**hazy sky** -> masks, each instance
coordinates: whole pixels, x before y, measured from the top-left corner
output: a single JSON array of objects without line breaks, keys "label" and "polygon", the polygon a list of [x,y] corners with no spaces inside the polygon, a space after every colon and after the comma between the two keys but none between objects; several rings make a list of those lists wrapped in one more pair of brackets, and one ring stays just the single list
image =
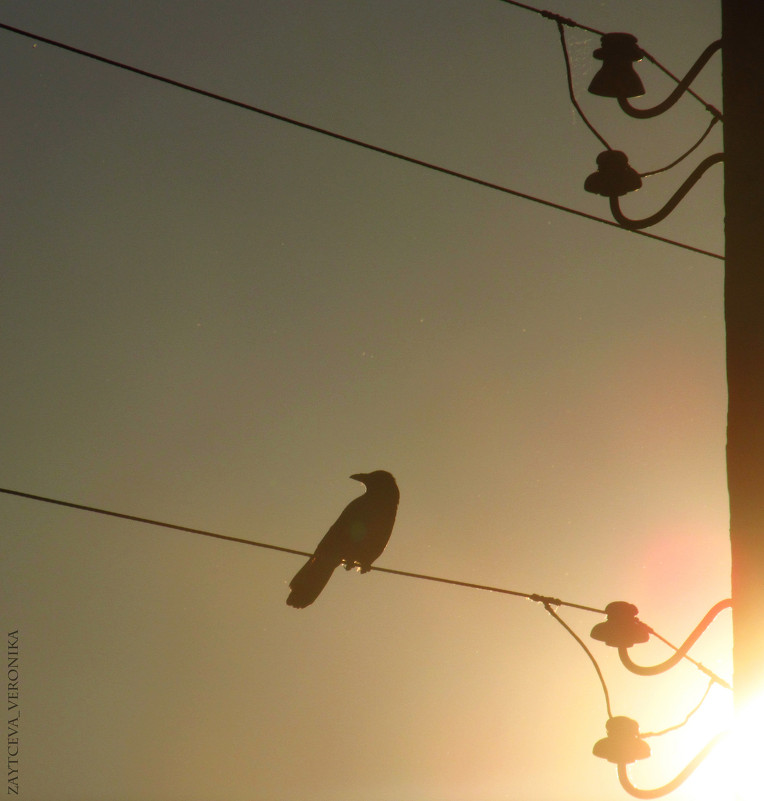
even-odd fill
[{"label": "hazy sky", "polygon": [[[460,181],[0,31],[3,191],[0,303],[0,486],[309,551],[360,487],[348,475],[380,468],[394,472],[402,493],[397,525],[379,565],[548,595],[599,608],[616,599],[633,602],[646,623],[679,644],[713,603],[729,594],[722,261]],[[614,767],[590,754],[607,718],[601,686],[583,650],[540,606],[528,600],[379,573],[337,573],[314,606],[298,611],[284,604],[299,557],[2,496],[2,626],[20,634],[19,796],[32,801],[598,801],[624,798]],[[496,0],[218,0],[50,2],[1,0],[0,21],[187,83],[605,218],[608,200],[583,191],[602,148],[571,107],[555,22]],[[601,31],[627,31],[677,75],[719,34],[719,0],[548,0],[553,10]],[[625,119],[614,102],[586,94],[600,37],[572,28],[567,33],[575,88],[590,119],[639,172],[663,167],[690,146],[708,125],[708,112],[690,97],[655,121]],[[653,732],[680,722],[702,696],[707,680],[688,663],[654,679],[626,674],[612,650],[587,637],[600,615],[561,608],[560,614],[590,644],[608,683],[614,710]],[[672,778],[714,733],[731,699],[716,687],[703,710],[680,732],[651,740],[653,757],[630,770],[635,784],[652,788]],[[654,234],[723,252],[722,168],[714,167]],[[622,207],[635,218],[657,210],[701,158],[722,148],[717,129],[681,167],[650,179]],[[727,678],[731,674],[729,613],[692,650],[697,659]],[[723,801],[710,760],[672,799]],[[693,85],[707,100],[721,107],[718,55]],[[644,62],[645,105],[662,99],[673,84]],[[644,664],[667,657],[667,647],[649,642],[633,653]]]}]

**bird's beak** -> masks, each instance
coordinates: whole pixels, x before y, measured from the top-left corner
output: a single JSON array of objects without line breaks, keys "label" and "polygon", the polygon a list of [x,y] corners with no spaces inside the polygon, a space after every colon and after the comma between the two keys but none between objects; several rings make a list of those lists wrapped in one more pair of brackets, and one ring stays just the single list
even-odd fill
[{"label": "bird's beak", "polygon": [[359,473],[357,474],[353,474],[349,477],[352,479],[358,481],[362,483],[365,483],[365,478],[366,480],[368,474]]}]

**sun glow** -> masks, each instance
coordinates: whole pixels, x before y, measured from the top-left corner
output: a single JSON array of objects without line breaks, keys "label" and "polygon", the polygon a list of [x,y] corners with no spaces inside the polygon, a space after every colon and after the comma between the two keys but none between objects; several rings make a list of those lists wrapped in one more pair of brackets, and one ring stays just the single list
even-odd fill
[{"label": "sun glow", "polygon": [[728,733],[713,750],[697,772],[694,783],[698,801],[760,801],[764,796],[764,780],[762,776],[760,761],[764,753],[764,737],[762,733],[762,721],[764,717],[764,691],[733,716],[732,726],[727,727]]}]

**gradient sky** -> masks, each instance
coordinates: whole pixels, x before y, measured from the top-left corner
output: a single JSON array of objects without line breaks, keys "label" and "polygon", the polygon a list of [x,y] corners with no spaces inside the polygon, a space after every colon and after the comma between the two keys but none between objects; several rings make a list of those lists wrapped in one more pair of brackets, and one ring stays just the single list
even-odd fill
[{"label": "gradient sky", "polygon": [[[0,299],[0,486],[309,551],[359,488],[348,475],[381,467],[395,473],[402,493],[396,529],[378,565],[549,595],[599,608],[616,599],[633,602],[648,625],[678,644],[714,603],[729,594],[728,510],[724,459],[726,402],[721,261],[441,175],[1,31],[3,259]],[[1,495],[3,630],[20,632],[20,796],[31,801],[606,801],[624,797],[614,767],[590,754],[607,718],[601,686],[583,650],[539,605],[527,600],[389,575],[338,572],[314,606],[298,612],[284,603],[300,558]],[[556,24],[496,0],[274,0],[2,2],[0,21],[322,127],[597,215],[608,216],[607,201],[582,190],[602,148],[569,103]],[[549,0],[552,10],[603,31],[627,31],[677,75],[719,34],[719,0]],[[614,102],[586,94],[598,36],[568,29],[574,84],[590,119],[640,172],[665,166],[698,139],[710,118],[690,97],[655,121],[625,119]],[[600,616],[562,608],[559,612],[591,646],[608,682],[614,710],[653,732],[681,721],[705,691],[706,679],[688,663],[656,679],[628,675],[610,649],[587,638]],[[640,787],[663,785],[713,735],[731,700],[717,687],[704,708],[682,731],[651,741],[654,756],[631,771]],[[723,251],[722,169],[716,166],[654,233],[716,252]],[[722,148],[716,129],[695,155],[622,202],[631,217],[655,212],[702,157]],[[731,674],[729,613],[692,650],[697,659],[727,678]],[[703,765],[673,800],[724,801],[710,765]],[[695,82],[698,93],[721,107],[719,56]],[[672,83],[644,62],[645,106],[664,97]],[[644,664],[666,657],[666,646],[649,643],[633,653]]]}]

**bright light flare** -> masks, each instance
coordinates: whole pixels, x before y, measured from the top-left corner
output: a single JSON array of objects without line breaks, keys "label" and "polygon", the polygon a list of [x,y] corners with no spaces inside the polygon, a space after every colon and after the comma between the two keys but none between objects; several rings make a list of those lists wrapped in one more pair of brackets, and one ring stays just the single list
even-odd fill
[{"label": "bright light flare", "polygon": [[700,801],[760,801],[764,796],[764,773],[761,762],[764,757],[764,691],[735,714],[732,725],[728,733],[705,761],[704,765],[697,772],[697,789]]}]

